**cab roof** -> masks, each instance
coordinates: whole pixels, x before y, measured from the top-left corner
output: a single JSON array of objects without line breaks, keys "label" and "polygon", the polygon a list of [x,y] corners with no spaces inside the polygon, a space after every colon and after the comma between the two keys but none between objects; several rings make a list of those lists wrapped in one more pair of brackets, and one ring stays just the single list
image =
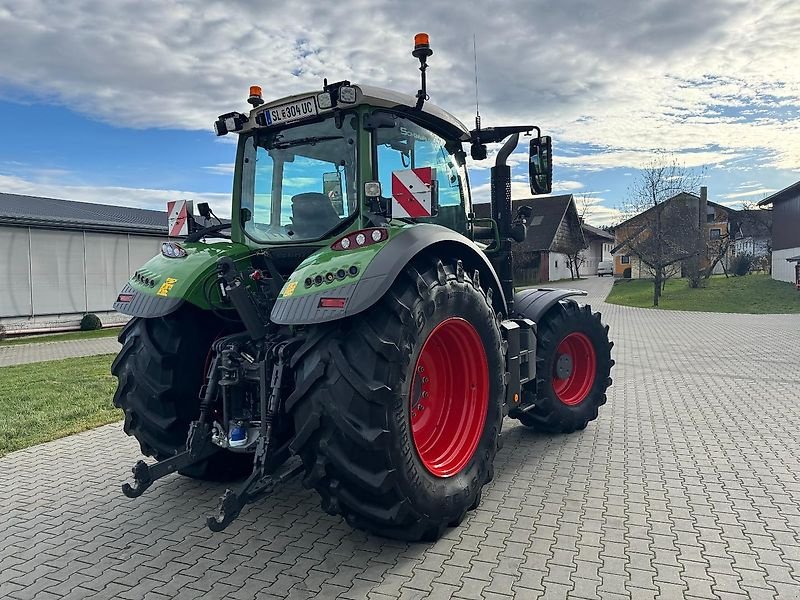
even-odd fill
[{"label": "cab roof", "polygon": [[[338,109],[348,109],[363,105],[367,105],[392,109],[398,112],[407,114],[411,117],[424,122],[448,135],[463,142],[469,141],[470,133],[466,126],[454,116],[435,105],[429,102],[425,102],[420,111],[415,108],[417,101],[416,97],[380,87],[357,84],[349,84],[357,90],[355,103],[341,104],[335,108],[324,109],[318,108],[318,116],[333,112]],[[258,115],[272,108],[310,97],[315,97],[322,93],[322,89],[297,94],[270,101],[251,110],[248,123],[244,130],[259,128],[256,119]],[[299,120],[291,124],[303,122]]]}]

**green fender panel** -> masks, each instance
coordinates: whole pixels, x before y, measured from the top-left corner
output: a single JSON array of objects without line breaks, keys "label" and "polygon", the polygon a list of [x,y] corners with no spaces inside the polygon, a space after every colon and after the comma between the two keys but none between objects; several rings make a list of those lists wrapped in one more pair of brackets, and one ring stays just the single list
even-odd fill
[{"label": "green fender panel", "polygon": [[217,262],[222,256],[228,256],[238,261],[247,259],[253,250],[244,245],[227,242],[207,243],[181,243],[188,255],[184,258],[169,258],[160,254],[150,260],[137,270],[122,290],[113,306],[118,312],[137,317],[156,317],[163,316],[172,312],[186,301],[205,309],[210,308],[203,287],[214,274]]},{"label": "green fender panel", "polygon": [[[505,301],[498,278],[491,264],[482,251],[469,239],[447,228],[431,223],[391,227],[388,241],[356,250],[338,252],[327,249],[316,253],[304,261],[286,282],[271,312],[271,321],[281,325],[303,325],[337,320],[358,314],[375,304],[389,289],[404,267],[418,254],[432,245],[438,245],[437,253],[443,261],[455,256],[464,261],[465,269],[479,269],[484,278],[483,285],[492,288],[496,309],[505,314]],[[348,271],[350,266],[356,266],[357,276],[336,277],[340,268]],[[323,278],[322,283],[307,284],[309,278],[314,281],[318,274]],[[339,302],[339,307],[329,307],[324,304],[334,301]]]}]

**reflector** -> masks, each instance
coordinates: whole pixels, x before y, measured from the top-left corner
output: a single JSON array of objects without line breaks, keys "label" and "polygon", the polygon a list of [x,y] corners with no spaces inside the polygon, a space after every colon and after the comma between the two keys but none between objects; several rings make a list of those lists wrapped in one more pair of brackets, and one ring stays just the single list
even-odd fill
[{"label": "reflector", "polygon": [[319,308],[323,308],[344,309],[346,302],[346,298],[324,297],[320,299],[319,304]]}]

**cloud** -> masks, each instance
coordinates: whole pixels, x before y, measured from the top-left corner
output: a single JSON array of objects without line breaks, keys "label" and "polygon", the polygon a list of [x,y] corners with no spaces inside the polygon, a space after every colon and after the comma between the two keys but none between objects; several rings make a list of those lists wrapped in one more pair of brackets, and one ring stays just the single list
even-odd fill
[{"label": "cloud", "polygon": [[583,143],[607,150],[599,160],[577,155],[571,163],[576,169],[590,170],[612,166],[639,167],[647,150],[657,146],[676,151],[695,147],[692,160],[720,163],[757,148],[769,152],[772,167],[795,170],[800,162],[800,123],[796,117],[800,101],[800,70],[794,68],[800,28],[800,4],[786,0],[764,0],[756,4],[742,0],[679,0],[638,3],[612,0],[599,4],[576,0],[554,4],[505,0],[477,6],[379,0],[354,0],[344,3],[292,2],[291,17],[264,18],[284,10],[276,0],[261,2],[128,2],[7,0],[0,10],[0,55],[11,58],[0,65],[0,95],[23,101],[31,97],[55,100],[95,118],[124,126],[208,129],[216,115],[243,107],[248,85],[261,82],[268,99],[319,88],[324,77],[369,82],[414,94],[418,86],[418,72],[409,52],[411,34],[428,27],[435,52],[427,80],[432,100],[471,124],[474,111],[474,84],[470,32],[478,32],[479,93],[484,126],[536,122],[555,135],[556,144]]},{"label": "cloud", "polygon": [[724,194],[723,197],[729,199],[739,198],[743,198],[755,196],[761,196],[765,197],[770,194],[779,190],[772,188],[760,188],[747,191],[734,193]]},{"label": "cloud", "polygon": [[[429,30],[435,54],[429,61],[428,90],[432,101],[471,125],[475,99],[471,32],[477,32],[480,107],[484,125],[537,124],[554,137],[558,192],[578,192],[595,174],[612,169],[640,169],[656,148],[677,152],[685,166],[718,165],[753,179],[770,169],[800,170],[800,79],[795,41],[800,38],[800,3],[783,0],[707,0],[679,0],[633,3],[623,0],[560,2],[504,0],[476,5],[384,0],[352,0],[341,3],[292,2],[290,18],[277,0],[263,2],[190,0],[179,3],[150,0],[132,2],[4,0],[0,12],[0,99],[57,103],[95,119],[123,127],[209,130],[218,114],[248,108],[245,99],[250,84],[261,84],[268,99],[321,88],[322,79],[360,81],[414,94],[419,87],[417,63],[410,55],[410,37],[418,30]],[[57,185],[59,173],[26,173],[8,185],[32,186],[59,197],[100,197],[111,192],[120,201],[161,204],[165,194],[184,194],[180,191]],[[514,174],[513,197],[529,197],[526,179],[527,137],[508,159]],[[499,145],[490,145],[488,160],[468,164],[480,181],[493,164]],[[614,219],[616,213],[601,202],[592,206],[597,219]],[[228,213],[228,194],[204,194],[215,199],[217,214]],[[206,172],[230,176],[230,163],[205,166]],[[474,186],[476,200],[488,201],[488,185]],[[778,185],[775,181],[750,182],[753,190]],[[216,139],[219,144],[236,143],[235,135]]]},{"label": "cloud", "polygon": [[199,202],[208,202],[216,214],[224,218],[230,217],[230,194],[218,193],[204,193],[182,190],[171,190],[107,186],[65,185],[61,183],[32,180],[14,176],[0,175],[0,188],[6,193],[56,198],[93,203],[126,206],[165,211],[167,201],[179,199],[194,200],[195,206]]},{"label": "cloud", "polygon": [[214,174],[222,175],[230,177],[234,173],[235,165],[234,163],[219,163],[219,164],[208,166],[202,168]]}]

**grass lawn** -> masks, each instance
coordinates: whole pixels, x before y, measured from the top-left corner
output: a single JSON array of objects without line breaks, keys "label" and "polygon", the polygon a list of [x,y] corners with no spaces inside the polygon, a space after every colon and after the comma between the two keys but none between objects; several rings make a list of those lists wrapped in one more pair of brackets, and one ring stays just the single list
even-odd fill
[{"label": "grass lawn", "polygon": [[[796,290],[792,284],[776,281],[765,274],[751,274],[744,277],[733,277],[715,276],[709,279],[705,288],[691,289],[686,279],[674,279],[667,282],[664,294],[660,299],[659,309],[756,314],[773,314],[800,313],[800,291]],[[651,280],[617,280],[614,285],[606,301],[612,304],[640,307],[652,308],[653,284]]]},{"label": "grass lawn", "polygon": [[112,398],[116,385],[116,378],[109,373],[114,355],[95,356],[4,367],[0,368],[0,456],[16,450],[62,437],[122,419],[122,412],[112,406]]},{"label": "grass lawn", "polygon": [[89,331],[76,331],[43,335],[26,336],[17,338],[10,338],[0,342],[0,346],[62,341],[82,339],[88,339],[108,337],[116,337],[121,330],[121,326]]}]

